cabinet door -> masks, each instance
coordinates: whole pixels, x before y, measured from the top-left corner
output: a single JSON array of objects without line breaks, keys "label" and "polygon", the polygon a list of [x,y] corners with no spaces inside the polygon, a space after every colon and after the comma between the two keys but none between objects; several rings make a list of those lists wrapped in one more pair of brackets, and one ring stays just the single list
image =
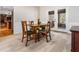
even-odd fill
[{"label": "cabinet door", "polygon": [[71,42],[71,51],[74,52],[75,52],[75,32],[72,32],[71,39],[72,37]]},{"label": "cabinet door", "polygon": [[79,32],[75,32],[75,51],[78,52],[79,52]]}]

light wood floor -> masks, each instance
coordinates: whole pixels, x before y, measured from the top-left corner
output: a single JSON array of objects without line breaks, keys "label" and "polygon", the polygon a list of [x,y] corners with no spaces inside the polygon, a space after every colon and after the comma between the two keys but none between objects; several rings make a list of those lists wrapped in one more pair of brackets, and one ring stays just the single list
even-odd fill
[{"label": "light wood floor", "polygon": [[12,34],[12,30],[5,27],[6,28],[0,28],[0,37],[2,37],[7,36]]},{"label": "light wood floor", "polygon": [[[25,42],[22,43],[21,40],[21,34],[13,35],[1,38],[0,39],[1,40],[3,40],[3,41],[0,42],[0,51],[3,52],[3,51],[6,52],[70,52],[71,47],[70,49],[71,45],[71,35],[70,34],[55,32],[51,32],[52,36],[52,40],[51,41],[47,43],[45,39],[46,38],[40,38],[43,40],[38,41],[40,42],[34,43],[34,41],[31,41],[29,42],[27,47],[25,46]],[[7,39],[5,40],[2,39]]]}]

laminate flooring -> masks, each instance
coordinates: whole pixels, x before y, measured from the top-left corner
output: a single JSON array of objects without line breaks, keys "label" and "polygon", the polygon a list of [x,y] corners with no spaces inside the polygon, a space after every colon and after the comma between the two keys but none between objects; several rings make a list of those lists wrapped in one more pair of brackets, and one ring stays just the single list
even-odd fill
[{"label": "laminate flooring", "polygon": [[0,52],[70,52],[71,50],[71,34],[58,32],[51,32],[52,40],[47,43],[45,38],[41,38],[41,40],[40,41],[36,43],[32,40],[33,41],[29,41],[27,48],[25,45],[25,41],[23,42],[21,42],[21,39],[22,35],[20,34],[7,36],[5,37],[1,37],[0,40],[1,40],[0,43]]}]

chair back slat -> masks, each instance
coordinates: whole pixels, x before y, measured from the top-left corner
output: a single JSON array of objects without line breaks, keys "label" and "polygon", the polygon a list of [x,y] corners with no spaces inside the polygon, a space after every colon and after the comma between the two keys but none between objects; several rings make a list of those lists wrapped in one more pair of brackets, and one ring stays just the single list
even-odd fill
[{"label": "chair back slat", "polygon": [[27,21],[22,21],[22,29],[23,33],[27,32]]},{"label": "chair back slat", "polygon": [[30,31],[31,30],[35,29],[31,26],[34,25],[34,21],[30,21],[29,23],[30,27]]},{"label": "chair back slat", "polygon": [[47,32],[50,32],[50,22],[48,20],[47,24],[46,28],[45,28]]}]

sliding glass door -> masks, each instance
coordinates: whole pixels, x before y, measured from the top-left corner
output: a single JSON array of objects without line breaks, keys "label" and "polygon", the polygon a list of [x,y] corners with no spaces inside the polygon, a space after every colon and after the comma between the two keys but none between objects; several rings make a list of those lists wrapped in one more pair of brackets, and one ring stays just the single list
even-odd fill
[{"label": "sliding glass door", "polygon": [[59,10],[58,11],[58,28],[66,28],[66,9],[61,9]]}]

